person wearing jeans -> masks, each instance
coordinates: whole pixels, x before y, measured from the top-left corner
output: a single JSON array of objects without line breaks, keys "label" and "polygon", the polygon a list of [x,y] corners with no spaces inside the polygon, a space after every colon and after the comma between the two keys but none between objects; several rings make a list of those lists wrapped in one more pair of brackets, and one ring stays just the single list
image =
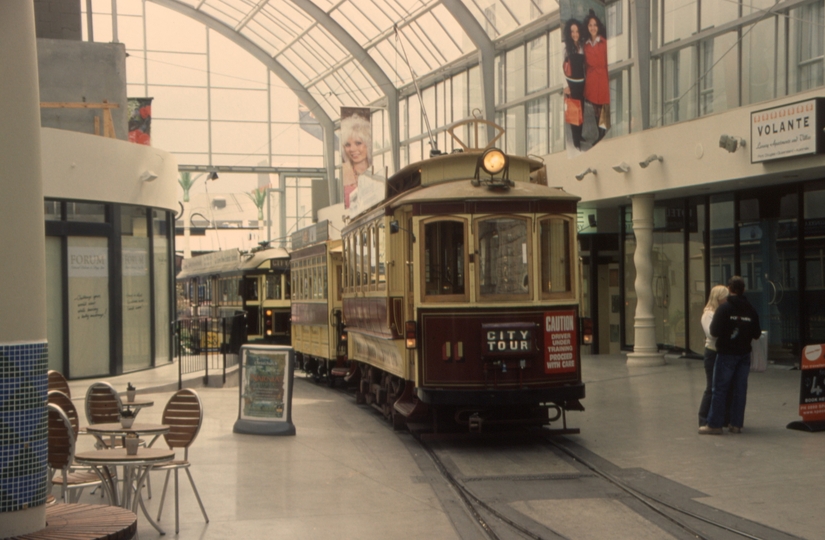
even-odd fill
[{"label": "person wearing jeans", "polygon": [[716,309],[710,327],[711,335],[717,338],[716,344],[717,356],[714,369],[711,405],[708,417],[708,424],[699,428],[699,434],[721,434],[724,421],[728,393],[733,392],[730,413],[730,433],[740,433],[743,425],[749,372],[752,340],[760,338],[761,329],[757,312],[744,296],[745,287],[744,280],[739,276],[733,276],[728,283],[729,294],[726,301]]}]

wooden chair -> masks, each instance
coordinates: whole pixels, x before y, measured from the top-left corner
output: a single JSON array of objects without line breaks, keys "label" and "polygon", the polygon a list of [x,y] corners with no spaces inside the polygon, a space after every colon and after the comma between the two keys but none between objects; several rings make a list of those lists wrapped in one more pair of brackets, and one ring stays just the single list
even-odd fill
[{"label": "wooden chair", "polygon": [[201,401],[197,393],[190,389],[181,389],[171,397],[164,410],[161,423],[170,426],[170,431],[164,435],[165,440],[170,449],[184,448],[184,458],[180,460],[175,460],[154,466],[153,470],[167,471],[158,513],[157,520],[160,521],[170,474],[173,470],[175,474],[175,531],[179,533],[178,470],[184,469],[188,477],[206,522],[210,522],[189,469],[188,451],[198,434],[203,420],[203,410]]},{"label": "wooden chair", "polygon": [[61,391],[57,390],[49,390],[47,395],[48,403],[56,405],[61,408],[68,418],[72,426],[73,431],[76,438],[81,433],[79,415],[77,410],[74,404],[68,395]]},{"label": "wooden chair", "polygon": [[109,423],[120,422],[122,403],[119,395],[112,385],[106,382],[96,382],[89,387],[86,394],[85,407],[88,424]]},{"label": "wooden chair", "polygon": [[[72,468],[74,460],[76,438],[72,424],[65,412],[58,406],[48,402],[48,463],[51,470],[52,485],[61,485],[61,496],[65,503],[77,502],[84,488],[100,485],[102,480],[92,471],[74,471]],[[73,490],[76,494],[72,501],[71,499]]]},{"label": "wooden chair", "polygon": [[53,370],[47,371],[48,381],[47,386],[49,390],[56,390],[62,392],[71,399],[71,393],[70,388],[66,379],[60,372]]}]

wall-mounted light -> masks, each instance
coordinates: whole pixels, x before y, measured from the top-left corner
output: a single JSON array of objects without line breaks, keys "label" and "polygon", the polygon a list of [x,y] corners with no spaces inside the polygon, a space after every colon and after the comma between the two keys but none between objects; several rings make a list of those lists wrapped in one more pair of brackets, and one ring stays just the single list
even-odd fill
[{"label": "wall-mounted light", "polygon": [[146,170],[140,175],[139,179],[143,182],[149,182],[153,181],[157,178],[157,174],[152,171],[148,170]]},{"label": "wall-mounted light", "polygon": [[612,167],[614,171],[615,171],[619,173],[626,173],[630,171],[630,167],[626,162],[622,162]]},{"label": "wall-mounted light", "polygon": [[645,168],[647,168],[652,162],[657,161],[662,162],[664,157],[656,154],[652,154],[643,161],[639,163],[640,167]]},{"label": "wall-mounted light", "polygon": [[735,152],[739,146],[745,147],[746,143],[745,139],[733,136],[725,135],[721,135],[719,142],[719,147],[725,149],[731,153]]},{"label": "wall-mounted light", "polygon": [[583,180],[585,176],[592,173],[595,177],[597,174],[597,170],[593,168],[587,168],[586,170],[579,174],[575,175],[575,178],[579,181]]}]

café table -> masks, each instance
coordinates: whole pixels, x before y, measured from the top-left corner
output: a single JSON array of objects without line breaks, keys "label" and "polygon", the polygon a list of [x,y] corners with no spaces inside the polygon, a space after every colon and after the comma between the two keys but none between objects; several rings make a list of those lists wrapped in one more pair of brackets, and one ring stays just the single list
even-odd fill
[{"label": "caf\u00e9 table", "polygon": [[[138,448],[136,455],[128,455],[125,448],[109,448],[107,449],[76,453],[75,458],[76,463],[90,466],[102,481],[110,501],[114,504],[130,510],[137,515],[137,505],[139,505],[150,524],[160,533],[165,534],[158,524],[152,519],[142,501],[141,492],[142,487],[151,469],[154,465],[174,459],[175,453],[172,449],[149,448]],[[108,468],[122,466],[124,470],[122,495],[118,497],[116,476],[110,473]]]},{"label": "caf\u00e9 table", "polygon": [[121,400],[121,404],[124,408],[128,407],[134,411],[135,415],[143,408],[147,407],[151,407],[154,405],[154,401],[136,396],[133,401],[129,402],[125,393],[118,393]]},{"label": "caf\u00e9 table", "polygon": [[145,435],[153,435],[152,441],[145,446],[150,447],[160,435],[169,432],[169,426],[164,424],[142,423],[133,423],[131,427],[127,428],[123,427],[121,423],[117,422],[111,423],[90,424],[86,429],[87,432],[95,436],[104,444],[103,437],[107,436],[113,439],[116,437],[124,437],[131,434],[138,436]]}]

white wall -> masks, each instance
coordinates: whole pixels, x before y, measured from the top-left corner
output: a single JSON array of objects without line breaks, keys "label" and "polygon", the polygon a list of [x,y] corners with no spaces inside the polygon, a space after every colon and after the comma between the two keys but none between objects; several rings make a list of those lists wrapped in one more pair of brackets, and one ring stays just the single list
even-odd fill
[{"label": "white wall", "polygon": [[[49,128],[41,128],[43,180],[44,197],[50,198],[85,200],[140,205],[178,211],[176,190],[178,177],[177,162],[174,156],[160,149],[105,137]],[[158,175],[152,182],[144,182],[139,179],[146,170]]]},{"label": "white wall", "polygon": [[[591,150],[572,159],[564,152],[546,156],[549,186],[561,186],[568,192],[582,197],[581,206],[588,207],[609,206],[629,203],[628,196],[641,193],[655,193],[657,199],[713,193],[825,176],[825,156],[811,156],[754,164],[750,163],[750,112],[818,97],[825,96],[823,89],[770,102],[744,107],[694,120],[603,141]],[[719,139],[722,134],[745,138],[749,145],[731,153],[719,147]],[[638,164],[652,154],[664,156],[663,162],[653,162],[644,170]],[[574,177],[589,167],[597,169],[598,175],[588,175],[580,182]],[[628,173],[616,173],[611,167],[625,161],[631,167]]]}]

